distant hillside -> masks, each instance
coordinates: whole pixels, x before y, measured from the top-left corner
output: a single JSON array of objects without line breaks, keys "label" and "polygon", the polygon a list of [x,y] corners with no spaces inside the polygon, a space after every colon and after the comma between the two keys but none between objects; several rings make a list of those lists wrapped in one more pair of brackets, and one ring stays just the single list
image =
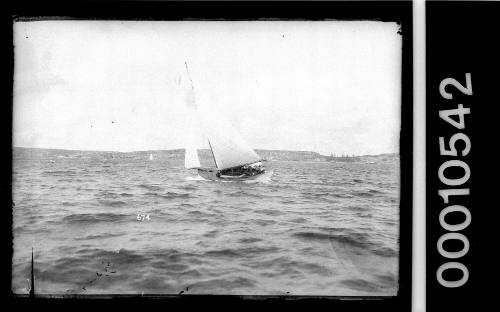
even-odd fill
[{"label": "distant hillside", "polygon": [[[13,159],[46,159],[69,158],[90,159],[94,158],[117,159],[148,159],[150,154],[153,154],[154,159],[172,159],[183,160],[184,156],[184,149],[125,152],[99,151],[66,150],[62,149],[47,149],[33,148],[13,147]],[[316,152],[306,151],[265,150],[255,150],[263,159],[270,161],[316,161],[321,162],[325,161],[336,162],[365,162],[365,163],[385,161],[392,161],[400,156],[397,154],[388,154],[355,156],[325,156]],[[199,150],[200,160],[202,164],[212,162],[212,155],[209,149]]]},{"label": "distant hillside", "polygon": [[319,153],[307,151],[296,151],[274,150],[256,150],[257,153],[263,158],[267,160],[298,161],[323,161],[324,156],[320,155]]}]

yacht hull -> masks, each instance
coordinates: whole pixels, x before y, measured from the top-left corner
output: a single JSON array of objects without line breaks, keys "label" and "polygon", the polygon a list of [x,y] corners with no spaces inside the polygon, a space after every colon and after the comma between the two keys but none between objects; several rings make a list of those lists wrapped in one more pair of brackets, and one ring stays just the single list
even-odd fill
[{"label": "yacht hull", "polygon": [[196,170],[198,170],[198,174],[203,178],[207,180],[218,181],[246,181],[257,180],[263,177],[268,176],[273,173],[271,172],[273,171],[264,171],[264,172],[253,175],[247,175],[245,174],[237,176],[217,175],[219,170],[215,169],[210,169],[200,168]]}]

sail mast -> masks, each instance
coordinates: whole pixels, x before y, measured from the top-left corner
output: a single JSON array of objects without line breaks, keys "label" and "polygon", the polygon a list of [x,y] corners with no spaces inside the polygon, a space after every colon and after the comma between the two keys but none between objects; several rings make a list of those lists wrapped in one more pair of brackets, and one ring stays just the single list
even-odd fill
[{"label": "sail mast", "polygon": [[213,152],[212,147],[209,139],[208,141],[209,145],[214,161],[217,168],[219,168],[219,165],[218,167],[217,162]]}]

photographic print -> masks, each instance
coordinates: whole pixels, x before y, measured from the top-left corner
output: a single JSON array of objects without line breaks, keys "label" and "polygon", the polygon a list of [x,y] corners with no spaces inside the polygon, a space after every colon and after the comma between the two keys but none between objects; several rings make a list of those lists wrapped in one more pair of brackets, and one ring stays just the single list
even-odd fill
[{"label": "photographic print", "polygon": [[23,296],[35,288],[36,295],[145,294],[183,294],[319,296],[396,296],[399,289],[401,172],[400,143],[402,101],[402,26],[396,22],[372,20],[244,20],[141,21],[101,20],[19,20],[14,23],[13,154],[12,165],[13,226],[12,292]]}]

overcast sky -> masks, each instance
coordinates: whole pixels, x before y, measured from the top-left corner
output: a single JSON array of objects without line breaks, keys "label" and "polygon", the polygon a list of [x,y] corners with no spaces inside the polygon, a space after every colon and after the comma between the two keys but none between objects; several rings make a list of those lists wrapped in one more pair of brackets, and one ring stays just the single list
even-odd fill
[{"label": "overcast sky", "polygon": [[398,152],[401,102],[401,38],[397,23],[366,21],[330,21],[312,22],[300,21],[200,22],[38,21],[16,23],[14,27],[15,61],[13,146],[93,150],[127,151],[183,148],[185,144],[185,127],[188,111],[184,102],[183,86],[178,83],[185,73],[184,61],[188,63],[198,102],[222,114],[254,149],[308,150],[323,153],[372,154]]}]

